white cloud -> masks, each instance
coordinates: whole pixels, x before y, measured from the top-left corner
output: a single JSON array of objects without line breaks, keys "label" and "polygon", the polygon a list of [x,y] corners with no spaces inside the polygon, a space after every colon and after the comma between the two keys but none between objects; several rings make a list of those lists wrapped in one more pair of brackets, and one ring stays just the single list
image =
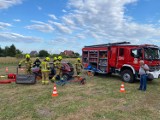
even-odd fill
[{"label": "white cloud", "polygon": [[66,13],[67,11],[63,9],[62,12]]},{"label": "white cloud", "polygon": [[69,40],[63,37],[57,37],[59,38],[55,38],[54,40],[49,41],[49,44],[66,44],[68,41]]},{"label": "white cloud", "polygon": [[31,21],[31,22],[35,23],[35,24],[27,26],[24,28],[36,30],[47,33],[52,32],[54,31],[54,27],[53,29],[52,25],[50,25],[50,24],[39,21],[33,21],[35,20]]},{"label": "white cloud", "polygon": [[19,19],[14,19],[13,21],[17,22],[21,22],[21,20]]},{"label": "white cloud", "polygon": [[51,54],[59,54],[64,51],[63,49],[59,48],[48,48],[47,51],[50,51]]},{"label": "white cloud", "polygon": [[65,24],[70,25],[75,25],[72,19],[68,18],[64,16],[65,17],[62,17],[63,20]]},{"label": "white cloud", "polygon": [[52,48],[52,53],[57,53],[61,52],[65,50],[75,50],[78,51],[76,50],[82,48],[82,46],[80,42],[78,45],[75,39],[76,38],[71,36],[69,37],[61,36],[57,36],[57,37],[53,39],[48,41],[47,44],[51,46],[55,45],[54,46],[56,47]]},{"label": "white cloud", "polygon": [[54,24],[54,21],[50,20],[48,20],[49,25],[50,24]]},{"label": "white cloud", "polygon": [[0,42],[20,42],[29,43],[38,42],[42,42],[42,39],[40,38],[30,36],[26,36],[16,33],[2,32],[4,33],[0,33]]},{"label": "white cloud", "polygon": [[63,16],[62,17],[62,23],[53,23],[60,28],[60,26],[65,24],[67,28],[71,31],[73,31],[73,25],[74,27],[75,28],[79,28],[81,29],[74,29],[74,32],[77,39],[80,39],[81,37],[85,39],[89,38],[93,39],[93,41],[97,43],[101,43],[105,42],[105,43],[114,41],[114,42],[118,41],[122,41],[127,40],[125,41],[130,41],[133,43],[146,43],[150,40],[156,39],[160,39],[160,29],[155,27],[154,25],[136,23],[132,17],[133,16],[126,16],[125,11],[126,10],[125,6],[128,4],[133,4],[137,3],[138,0],[69,0],[68,7],[69,8],[71,12],[68,13]]},{"label": "white cloud", "polygon": [[71,34],[72,32],[73,31],[66,26],[62,25],[62,24],[57,22],[53,22],[53,23],[60,32],[65,33]]},{"label": "white cloud", "polygon": [[0,9],[6,9],[15,5],[23,3],[22,2],[22,0],[0,0]]},{"label": "white cloud", "polygon": [[76,38],[81,39],[85,39],[86,38],[85,35],[81,34],[77,34],[76,37]]},{"label": "white cloud", "polygon": [[37,6],[37,8],[40,12],[42,9],[42,7],[41,6]]},{"label": "white cloud", "polygon": [[57,17],[53,14],[49,14],[48,16],[53,19],[56,20],[57,20]]},{"label": "white cloud", "polygon": [[0,29],[4,29],[8,27],[11,27],[12,25],[8,23],[0,22]]}]

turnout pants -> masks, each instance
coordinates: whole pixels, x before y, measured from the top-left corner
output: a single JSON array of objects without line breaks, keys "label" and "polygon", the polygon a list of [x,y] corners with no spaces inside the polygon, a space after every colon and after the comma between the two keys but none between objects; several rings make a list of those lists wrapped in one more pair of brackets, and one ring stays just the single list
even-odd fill
[{"label": "turnout pants", "polygon": [[52,79],[52,80],[56,80],[56,78],[59,74],[60,79],[62,76],[62,71],[60,69],[56,69],[56,73]]},{"label": "turnout pants", "polygon": [[48,84],[49,82],[49,71],[42,71],[42,84]]},{"label": "turnout pants", "polygon": [[32,72],[31,73],[31,68],[25,68],[25,74],[31,74]]}]

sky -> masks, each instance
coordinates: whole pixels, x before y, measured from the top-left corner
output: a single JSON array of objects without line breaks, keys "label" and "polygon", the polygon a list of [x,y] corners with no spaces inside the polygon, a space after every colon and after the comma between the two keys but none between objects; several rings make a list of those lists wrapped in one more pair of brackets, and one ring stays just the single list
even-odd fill
[{"label": "sky", "polygon": [[84,46],[89,45],[108,43],[115,42],[128,41],[134,44],[154,44],[160,46],[160,0],[0,0],[0,45],[3,49],[5,46],[9,46],[13,44],[19,49],[25,53],[29,53],[30,51],[34,50],[38,51],[43,49],[48,51],[50,53],[59,53],[65,50],[72,50],[81,54],[81,51]]}]

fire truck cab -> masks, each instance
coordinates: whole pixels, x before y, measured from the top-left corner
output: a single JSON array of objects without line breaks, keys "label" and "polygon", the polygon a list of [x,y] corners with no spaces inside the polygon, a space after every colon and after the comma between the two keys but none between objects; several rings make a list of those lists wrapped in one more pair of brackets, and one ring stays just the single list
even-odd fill
[{"label": "fire truck cab", "polygon": [[148,80],[152,80],[160,77],[160,48],[158,47],[159,46],[146,44],[142,45],[133,45],[129,43],[131,42],[118,42],[116,43],[112,43],[96,45],[86,46],[82,49],[82,61],[85,68],[86,69],[88,68],[92,70],[96,73],[104,74],[119,73],[121,76],[123,81],[131,83],[135,81],[139,76],[138,72],[140,67],[139,62],[140,60],[144,60],[145,64],[147,64],[148,65],[150,69],[148,73],[147,71],[148,76]]}]

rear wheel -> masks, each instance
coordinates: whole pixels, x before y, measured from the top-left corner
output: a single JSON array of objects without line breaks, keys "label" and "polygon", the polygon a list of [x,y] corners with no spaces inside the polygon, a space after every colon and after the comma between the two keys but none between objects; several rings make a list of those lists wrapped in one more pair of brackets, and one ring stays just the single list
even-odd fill
[{"label": "rear wheel", "polygon": [[147,79],[148,81],[152,81],[154,79]]},{"label": "rear wheel", "polygon": [[134,76],[132,71],[130,70],[126,70],[128,69],[124,70],[121,72],[122,81],[123,80],[124,82],[133,83],[134,81]]}]

